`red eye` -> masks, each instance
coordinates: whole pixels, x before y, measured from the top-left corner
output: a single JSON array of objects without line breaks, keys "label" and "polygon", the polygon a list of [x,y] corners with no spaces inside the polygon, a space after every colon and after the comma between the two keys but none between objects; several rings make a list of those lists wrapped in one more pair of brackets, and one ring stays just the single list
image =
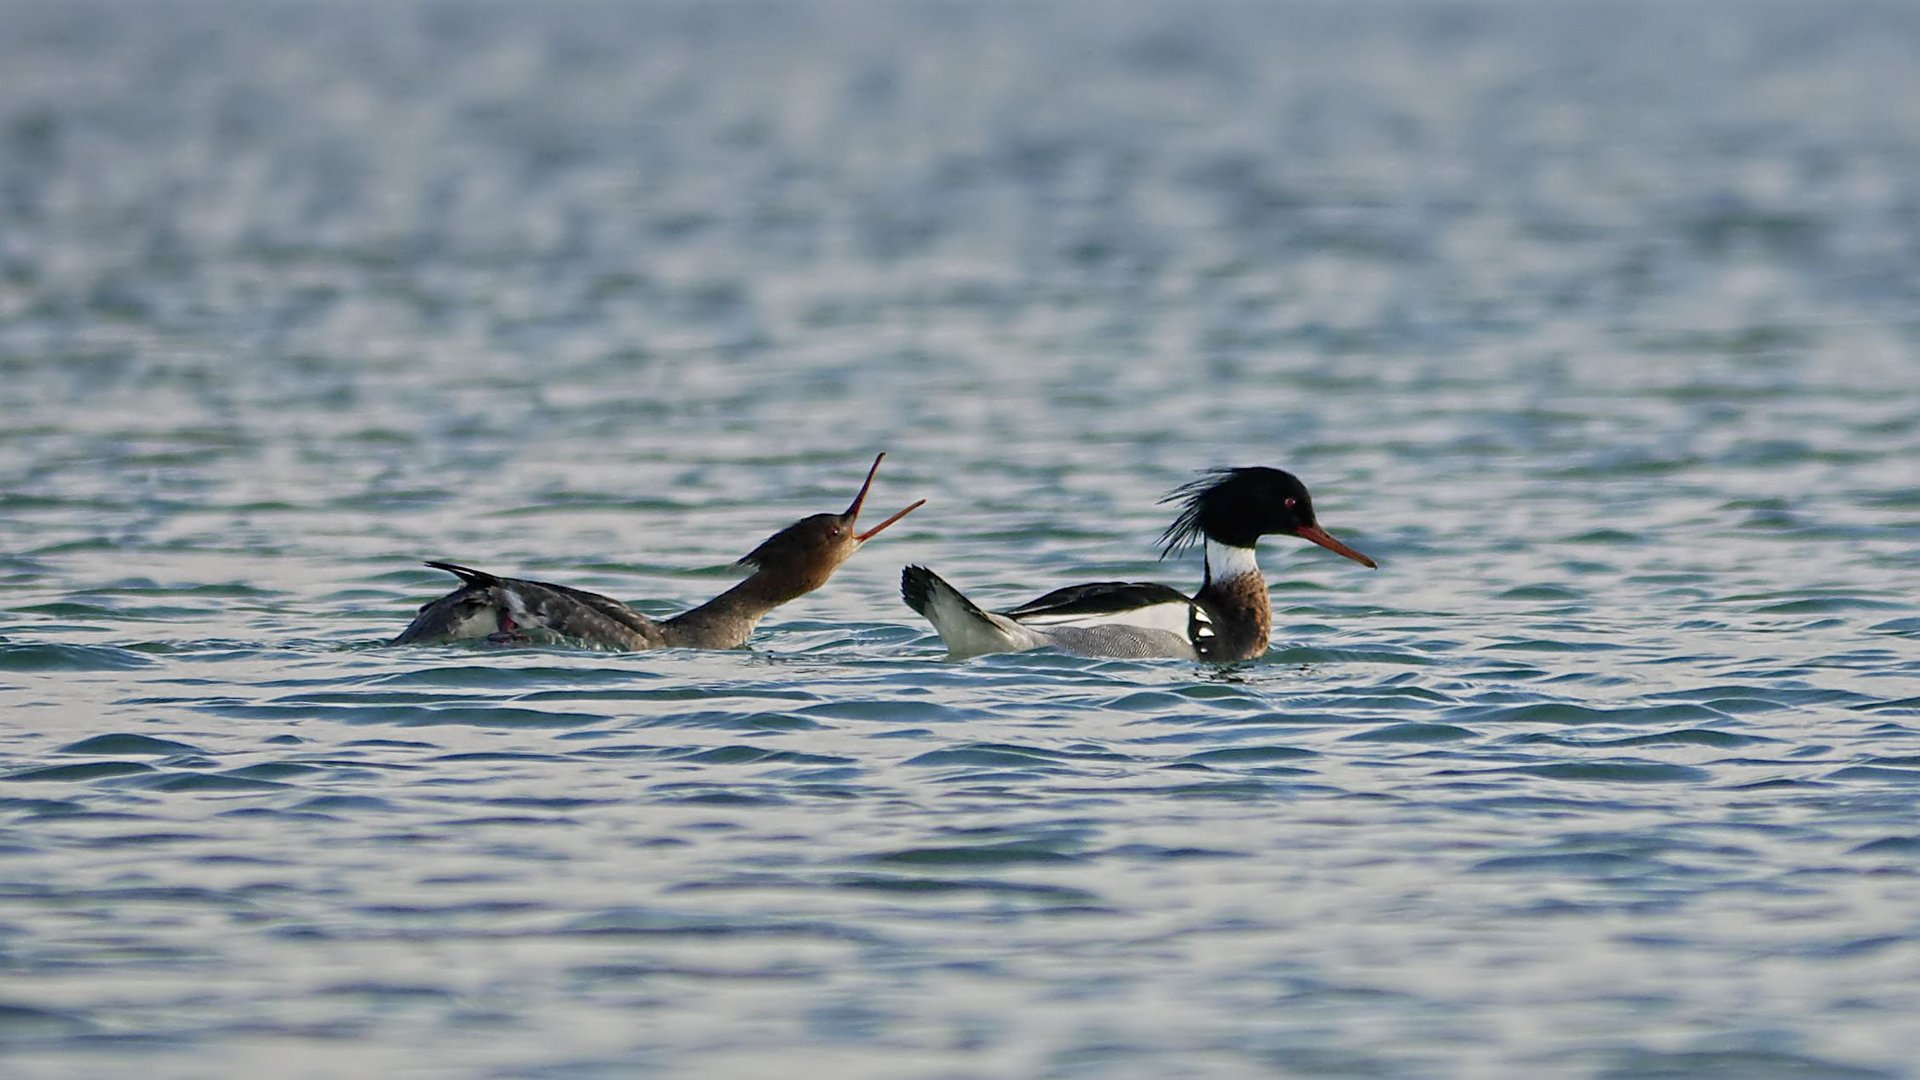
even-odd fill
[{"label": "red eye", "polygon": [[1284,506],[1289,509],[1293,509],[1296,505],[1297,499],[1293,497],[1287,497],[1284,501]]}]

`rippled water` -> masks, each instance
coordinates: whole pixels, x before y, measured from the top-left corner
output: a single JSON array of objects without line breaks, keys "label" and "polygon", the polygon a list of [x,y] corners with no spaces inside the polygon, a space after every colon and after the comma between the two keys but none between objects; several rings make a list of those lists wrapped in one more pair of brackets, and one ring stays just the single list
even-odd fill
[{"label": "rippled water", "polygon": [[[1920,11],[1900,4],[646,5],[37,3],[0,2],[0,900],[0,1071],[9,1075],[1018,1076],[1908,1076],[1920,1052],[1920,96]],[[1279,625],[1267,659],[1227,670],[1029,654],[953,664],[895,593],[900,565],[923,561],[988,603],[1105,577],[1197,584],[1196,562],[1155,563],[1159,495],[1206,465],[1280,464],[1307,479],[1329,528],[1383,562],[1374,573],[1300,544],[1268,544]],[[731,654],[380,648],[448,580],[417,561],[445,557],[680,608],[726,586],[725,564],[792,517],[840,506],[882,448],[878,506],[933,500]]]}]

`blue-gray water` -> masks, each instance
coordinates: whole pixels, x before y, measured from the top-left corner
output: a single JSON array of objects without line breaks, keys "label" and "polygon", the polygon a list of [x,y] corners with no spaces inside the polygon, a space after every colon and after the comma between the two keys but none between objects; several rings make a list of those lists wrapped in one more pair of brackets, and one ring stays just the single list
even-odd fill
[{"label": "blue-gray water", "polygon": [[[0,33],[0,1071],[8,1075],[1105,1077],[1322,1076],[1909,1076],[1920,1042],[1920,8],[1847,3],[797,5],[4,3]],[[1108,577],[1198,584],[1196,560],[1154,561],[1164,490],[1222,463],[1282,465],[1304,476],[1329,529],[1382,561],[1372,572],[1297,542],[1266,546],[1278,617],[1273,653],[1232,671],[1030,654],[953,665],[895,592],[900,565],[923,561],[988,603]],[[724,564],[797,515],[839,507],[883,448],[877,508],[932,501],[731,654],[379,648],[447,579],[417,561],[447,557],[677,608],[725,587]]]}]

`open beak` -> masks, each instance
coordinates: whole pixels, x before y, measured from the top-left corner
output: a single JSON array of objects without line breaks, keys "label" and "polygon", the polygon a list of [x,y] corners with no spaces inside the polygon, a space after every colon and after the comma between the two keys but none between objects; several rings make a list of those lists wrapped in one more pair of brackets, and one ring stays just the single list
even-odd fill
[{"label": "open beak", "polygon": [[[880,465],[885,456],[884,452],[877,456],[867,475],[862,487],[845,513],[841,516],[847,520],[849,528],[856,522],[865,500],[869,492]],[[878,525],[867,531],[855,535],[856,541],[863,543],[926,503],[923,498],[889,517]]]},{"label": "open beak", "polygon": [[1346,545],[1316,525],[1308,525],[1297,530],[1297,534],[1313,543],[1360,563],[1370,568],[1377,568],[1377,563],[1371,558]]}]

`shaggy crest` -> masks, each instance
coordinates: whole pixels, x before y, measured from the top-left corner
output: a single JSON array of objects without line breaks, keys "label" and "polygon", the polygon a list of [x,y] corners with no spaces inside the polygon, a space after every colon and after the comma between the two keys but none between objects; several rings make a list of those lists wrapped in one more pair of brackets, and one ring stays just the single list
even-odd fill
[{"label": "shaggy crest", "polygon": [[1202,471],[1198,478],[1177,487],[1157,501],[1158,504],[1181,503],[1181,508],[1175,519],[1163,532],[1159,540],[1162,559],[1182,553],[1204,539],[1204,530],[1201,522],[1207,495],[1219,485],[1232,478],[1238,470],[1231,467],[1221,467]]}]

